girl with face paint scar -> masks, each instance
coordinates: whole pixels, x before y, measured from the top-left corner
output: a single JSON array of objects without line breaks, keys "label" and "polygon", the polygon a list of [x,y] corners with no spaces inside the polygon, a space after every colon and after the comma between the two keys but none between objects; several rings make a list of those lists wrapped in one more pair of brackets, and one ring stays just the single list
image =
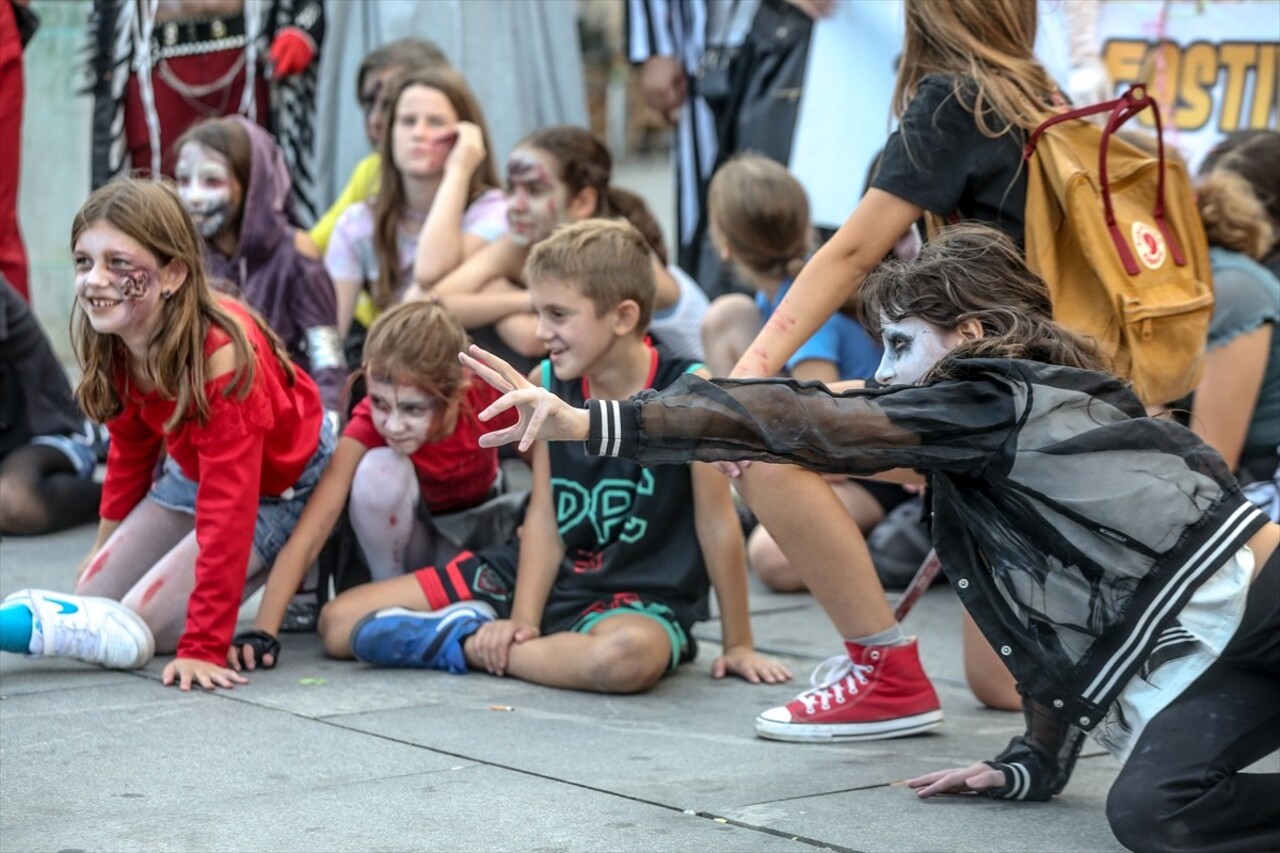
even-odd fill
[{"label": "girl with face paint scar", "polygon": [[[235,670],[274,666],[279,656],[278,634],[290,599],[342,516],[344,507],[372,581],[384,581],[424,565],[445,565],[463,549],[440,531],[433,519],[450,513],[453,526],[467,513],[469,525],[493,531],[495,539],[505,539],[514,529],[520,504],[510,501],[487,502],[501,491],[497,451],[477,445],[484,428],[477,415],[499,396],[484,382],[476,381],[457,360],[456,352],[468,342],[463,328],[439,303],[419,302],[394,307],[376,320],[365,343],[362,371],[369,393],[355,408],[334,453],[294,531],[273,565],[252,631],[237,636],[229,660]],[[503,527],[502,512],[512,514],[511,524]],[[493,543],[470,541],[468,548]],[[319,630],[328,636],[323,616]]]},{"label": "girl with face paint scar", "polygon": [[584,129],[566,126],[541,129],[522,140],[508,159],[507,192],[508,234],[471,258],[434,286],[420,279],[407,293],[405,299],[440,298],[478,338],[529,369],[546,350],[536,336],[536,319],[529,294],[522,281],[524,263],[531,249],[546,239],[560,225],[595,217],[625,219],[639,230],[652,250],[651,260],[658,287],[651,332],[678,357],[702,358],[700,327],[707,308],[706,295],[686,273],[668,262],[659,226],[641,198],[611,184],[612,159],[605,145]]},{"label": "girl with face paint scar", "polygon": [[156,651],[178,655],[163,668],[162,683],[209,689],[247,683],[245,678],[224,667],[241,602],[261,584],[329,458],[334,440],[315,383],[292,363],[281,341],[249,306],[215,292],[208,286],[197,229],[172,188],[161,182],[118,179],[94,192],[77,214],[71,231],[76,293],[73,339],[83,372],[77,394],[86,414],[109,427],[110,441],[97,538],[79,573],[75,595],[26,589],[9,597],[0,613],[3,649],[43,657],[69,656],[121,669],[144,666]]},{"label": "girl with face paint scar", "polygon": [[372,151],[356,165],[337,199],[309,231],[308,235],[321,254],[325,252],[338,218],[350,205],[372,198],[377,194],[381,172],[381,146],[386,127],[388,101],[393,83],[397,77],[420,70],[449,65],[447,58],[434,42],[408,36],[383,44],[365,56],[357,69],[355,85],[356,97],[364,117],[366,134]]},{"label": "girl with face paint scar", "polygon": [[[379,148],[381,168],[377,197],[352,205],[338,218],[324,259],[337,288],[339,330],[358,341],[377,313],[397,303],[414,280],[435,281],[506,232],[506,206],[499,185],[482,112],[464,78],[445,65],[407,74],[389,82],[385,130]],[[358,298],[367,290],[372,310],[357,317]]]},{"label": "girl with face paint scar", "polygon": [[336,293],[322,262],[298,249],[298,230],[289,220],[290,179],[281,150],[266,131],[241,116],[205,120],[191,127],[176,143],[176,177],[179,196],[204,240],[206,268],[211,280],[233,290],[264,316],[283,341],[295,362],[317,381],[326,410],[337,413],[347,370],[336,328]]},{"label": "girl with face paint scar", "polygon": [[[881,370],[918,383],[837,392],[815,383],[683,377],[663,391],[643,393],[627,401],[591,400],[580,410],[531,385],[506,365],[477,349],[462,361],[506,394],[482,418],[520,409],[520,424],[485,436],[485,445],[542,440],[581,441],[590,454],[634,459],[647,466],[740,458],[787,462],[821,471],[869,474],[899,467],[923,469],[932,481],[933,543],[960,599],[1019,683],[1028,729],[992,760],[908,780],[919,797],[966,792],[1007,799],[1047,800],[1066,786],[1086,731],[1124,763],[1107,800],[1107,818],[1117,838],[1131,850],[1257,850],[1280,846],[1274,775],[1239,772],[1280,747],[1280,528],[1247,501],[1219,454],[1173,420],[1151,417],[1127,385],[1105,372],[1095,346],[1051,321],[1048,291],[1004,235],[981,225],[948,228],[911,262],[887,261],[865,282],[854,303],[864,324],[882,334],[888,353]],[[832,678],[761,721],[781,725],[805,707],[884,706],[892,701],[903,647],[855,649],[819,669]]]}]

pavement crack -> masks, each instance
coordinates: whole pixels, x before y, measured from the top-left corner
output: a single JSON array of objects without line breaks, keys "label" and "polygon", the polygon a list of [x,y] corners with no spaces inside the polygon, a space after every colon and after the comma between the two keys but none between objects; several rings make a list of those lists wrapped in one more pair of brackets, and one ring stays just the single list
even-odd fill
[{"label": "pavement crack", "polygon": [[825,850],[837,851],[835,853],[863,853],[861,851],[806,836],[798,835],[764,826],[753,824],[708,812],[695,812],[697,817],[712,820],[717,823],[726,824],[803,844]]}]

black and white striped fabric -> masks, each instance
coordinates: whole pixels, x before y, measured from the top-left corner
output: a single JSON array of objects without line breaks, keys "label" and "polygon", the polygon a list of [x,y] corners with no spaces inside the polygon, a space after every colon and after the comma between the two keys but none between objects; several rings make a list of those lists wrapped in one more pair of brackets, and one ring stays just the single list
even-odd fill
[{"label": "black and white striped fabric", "polygon": [[694,246],[708,182],[714,169],[718,152],[715,121],[711,110],[696,88],[696,74],[708,43],[737,44],[743,39],[758,6],[758,0],[627,0],[627,27],[628,55],[631,62],[638,64],[656,56],[676,56],[681,60],[687,76],[687,100],[676,125],[676,143],[673,150],[677,184],[677,227],[680,266],[696,273],[698,247]]}]

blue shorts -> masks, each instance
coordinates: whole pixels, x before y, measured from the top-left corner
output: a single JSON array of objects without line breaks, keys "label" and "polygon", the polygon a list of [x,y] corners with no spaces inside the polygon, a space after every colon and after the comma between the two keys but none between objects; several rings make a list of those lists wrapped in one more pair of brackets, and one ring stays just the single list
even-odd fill
[{"label": "blue shorts", "polygon": [[[281,496],[260,496],[253,540],[253,550],[266,567],[270,567],[288,540],[314,488],[327,465],[336,441],[335,429],[326,417],[322,422],[319,445],[295,484]],[[162,472],[146,497],[161,507],[195,516],[197,483],[185,476],[180,466],[169,456],[164,462]]]},{"label": "blue shorts", "polygon": [[95,431],[98,427],[86,420],[82,431],[78,433],[38,435],[30,439],[29,445],[50,447],[62,453],[73,466],[75,476],[80,479],[91,479],[95,472],[98,460],[98,453],[95,444]]}]

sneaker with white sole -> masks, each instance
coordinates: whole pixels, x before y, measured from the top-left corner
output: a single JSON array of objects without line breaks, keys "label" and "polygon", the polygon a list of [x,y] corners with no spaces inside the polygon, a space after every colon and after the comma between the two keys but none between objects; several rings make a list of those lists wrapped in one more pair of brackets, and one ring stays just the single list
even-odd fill
[{"label": "sneaker with white sole", "polygon": [[943,719],[939,700],[920,663],[916,641],[894,646],[863,646],[847,643],[850,653],[828,659],[817,667],[811,677],[811,688],[786,705],[768,709],[756,717],[755,732],[762,738],[793,742],[821,742],[886,739],[912,735],[938,727]]},{"label": "sneaker with white sole", "polygon": [[19,600],[32,611],[32,637],[29,656],[39,658],[66,657],[97,664],[113,669],[133,669],[145,666],[153,658],[155,646],[152,632],[139,615],[119,602],[108,598],[81,596],[28,588],[6,596],[5,603]]},{"label": "sneaker with white sole", "polygon": [[426,612],[397,607],[380,609],[360,620],[352,630],[350,644],[353,655],[359,660],[379,666],[440,669],[456,674],[468,672],[462,642],[485,623],[493,620],[496,615],[492,607],[483,602],[465,601],[451,604],[437,611]]}]

